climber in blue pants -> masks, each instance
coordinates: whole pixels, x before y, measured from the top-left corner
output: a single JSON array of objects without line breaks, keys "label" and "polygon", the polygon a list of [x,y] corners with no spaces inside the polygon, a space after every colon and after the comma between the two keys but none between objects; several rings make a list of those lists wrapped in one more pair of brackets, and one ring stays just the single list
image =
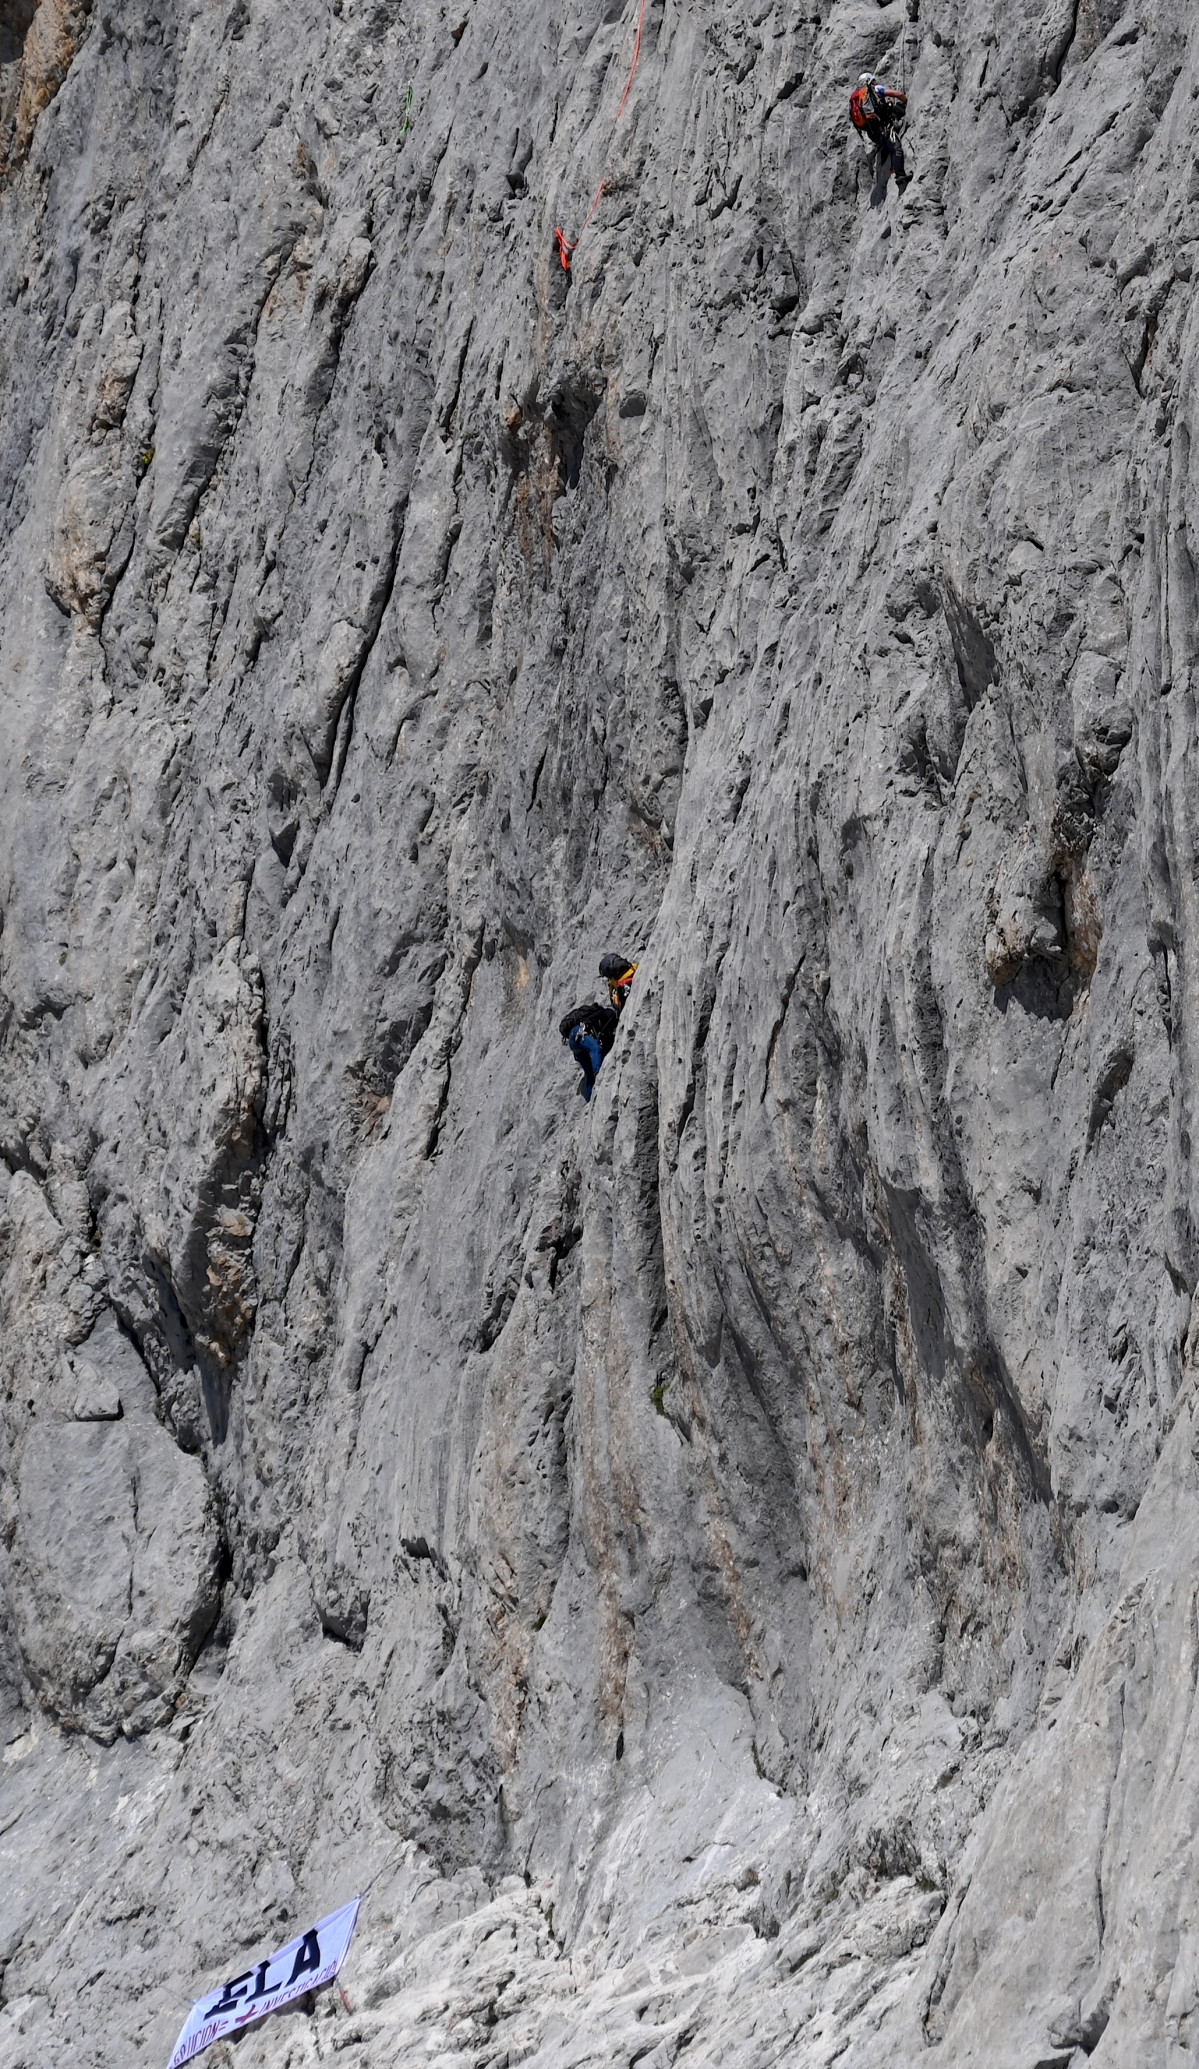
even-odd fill
[{"label": "climber in blue pants", "polygon": [[578,1090],[585,1101],[589,1101],[602,1063],[612,1044],[620,1016],[613,1008],[591,1001],[573,1009],[560,1021],[560,1034],[578,1063],[582,1075]]}]

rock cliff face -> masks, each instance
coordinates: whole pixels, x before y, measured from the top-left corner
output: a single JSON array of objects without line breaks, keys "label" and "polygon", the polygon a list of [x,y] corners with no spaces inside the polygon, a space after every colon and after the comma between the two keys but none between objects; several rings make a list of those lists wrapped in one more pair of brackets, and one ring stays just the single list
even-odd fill
[{"label": "rock cliff face", "polygon": [[[0,0],[0,940],[3,1472],[0,1542],[0,2066],[164,2063],[192,1997],[372,1881],[346,1989],[243,2040],[238,2064],[599,2064],[1178,2064],[1199,2049],[1199,1425],[1195,1112],[1199,1074],[1199,482],[1196,478],[1199,24],[1188,0],[645,0],[556,0],[523,13],[500,0]],[[863,66],[908,81],[914,184],[875,205],[845,100]],[[556,1026],[612,947],[641,963],[614,1051],[586,1108]]]}]

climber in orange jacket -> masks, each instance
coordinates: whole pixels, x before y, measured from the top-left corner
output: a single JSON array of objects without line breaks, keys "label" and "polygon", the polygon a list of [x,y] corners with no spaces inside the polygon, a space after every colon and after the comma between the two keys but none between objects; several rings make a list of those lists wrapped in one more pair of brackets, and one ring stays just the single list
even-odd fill
[{"label": "climber in orange jacket", "polygon": [[872,73],[861,74],[859,82],[850,99],[850,118],[852,125],[876,146],[880,175],[885,164],[894,174],[898,190],[902,193],[912,178],[906,170],[900,134],[906,120],[907,96],[901,90],[887,86]]}]

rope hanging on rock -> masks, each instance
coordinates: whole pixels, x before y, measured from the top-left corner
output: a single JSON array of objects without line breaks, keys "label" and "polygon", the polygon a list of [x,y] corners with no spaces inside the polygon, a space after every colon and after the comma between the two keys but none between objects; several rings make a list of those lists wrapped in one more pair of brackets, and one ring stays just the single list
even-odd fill
[{"label": "rope hanging on rock", "polygon": [[[568,273],[571,269],[571,258],[588,226],[594,217],[607,184],[607,173],[601,179],[590,207],[577,236],[574,240],[568,239],[560,226],[556,226],[553,233],[555,246],[563,268]],[[640,0],[634,48],[629,72],[614,121],[619,123],[632,88],[639,59],[647,0]]]}]

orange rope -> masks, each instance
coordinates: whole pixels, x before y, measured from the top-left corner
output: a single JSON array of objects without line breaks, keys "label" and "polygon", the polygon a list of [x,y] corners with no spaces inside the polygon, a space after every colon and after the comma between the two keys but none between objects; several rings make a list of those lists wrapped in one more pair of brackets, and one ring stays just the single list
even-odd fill
[{"label": "orange rope", "polygon": [[[600,181],[590,208],[575,240],[567,239],[562,229],[556,225],[553,233],[556,248],[564,270],[570,272],[572,255],[595,214],[606,187],[607,174]],[[646,0],[640,0],[635,42],[630,70],[616,114],[615,121],[620,120],[633,85],[640,55]]]},{"label": "orange rope", "polygon": [[620,119],[632,87],[640,53],[646,0],[640,0],[640,5],[633,57],[627,81],[617,112],[616,121]]}]

